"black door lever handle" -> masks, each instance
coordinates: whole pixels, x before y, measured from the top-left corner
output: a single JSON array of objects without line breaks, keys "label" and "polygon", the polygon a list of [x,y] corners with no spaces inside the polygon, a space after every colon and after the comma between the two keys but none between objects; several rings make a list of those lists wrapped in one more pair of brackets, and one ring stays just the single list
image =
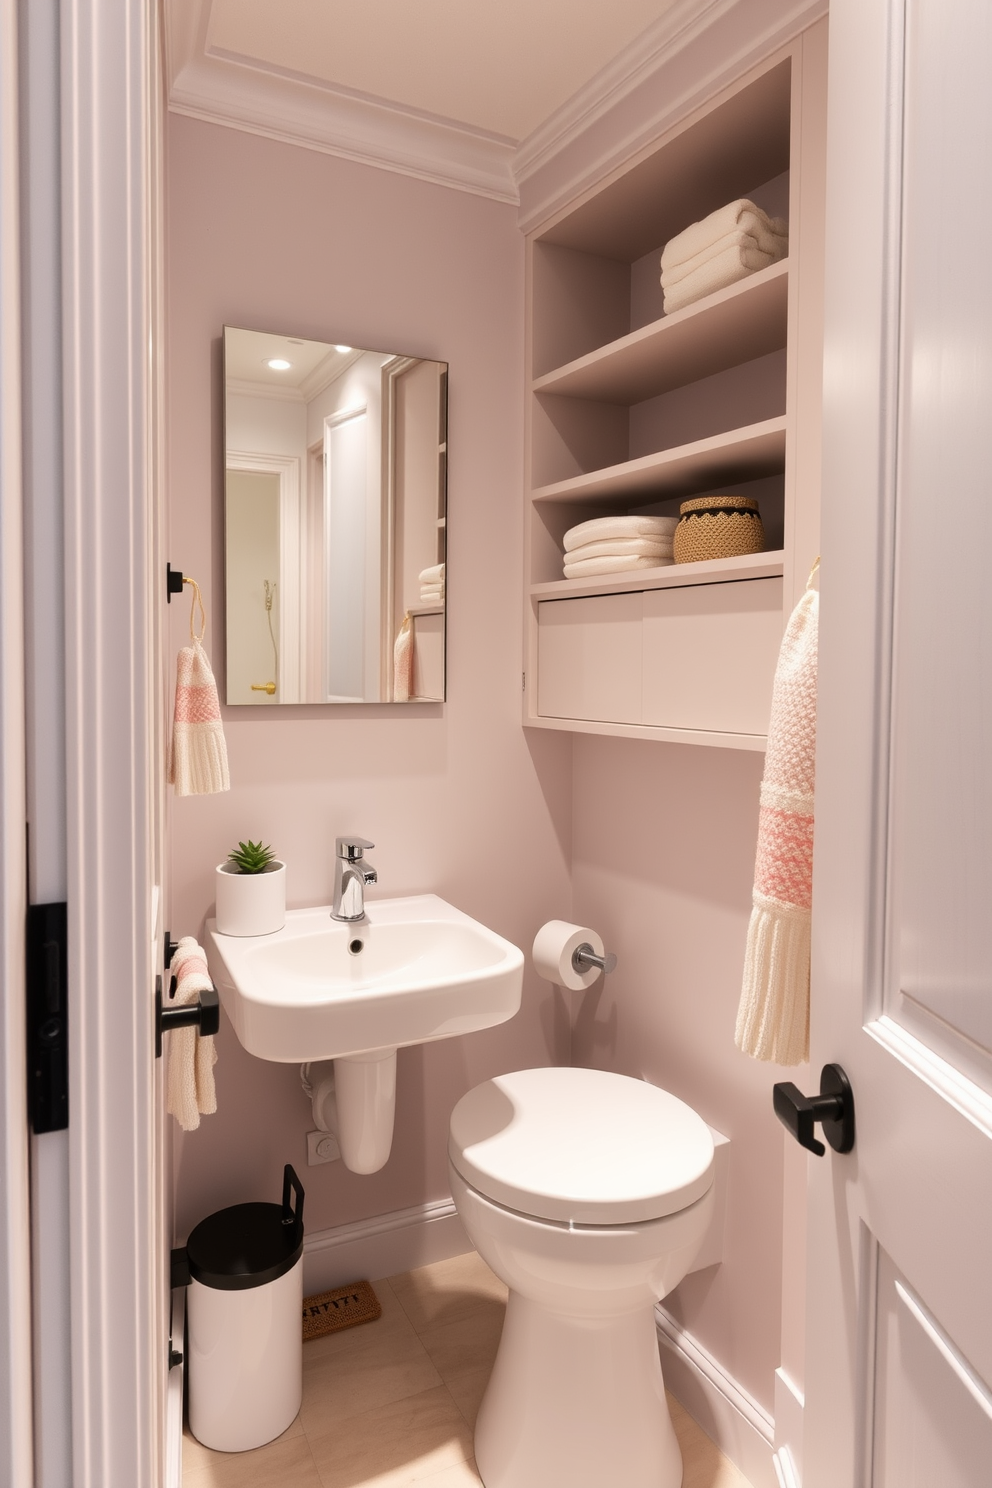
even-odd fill
[{"label": "black door lever handle", "polygon": [[817,1155],[825,1155],[825,1146],[814,1136],[814,1126],[821,1123],[827,1142],[838,1153],[849,1153],[854,1146],[855,1134],[854,1099],[850,1083],[843,1069],[838,1064],[829,1064],[822,1067],[819,1096],[807,1097],[790,1081],[773,1085],[773,1102],[775,1114],[802,1146]]}]

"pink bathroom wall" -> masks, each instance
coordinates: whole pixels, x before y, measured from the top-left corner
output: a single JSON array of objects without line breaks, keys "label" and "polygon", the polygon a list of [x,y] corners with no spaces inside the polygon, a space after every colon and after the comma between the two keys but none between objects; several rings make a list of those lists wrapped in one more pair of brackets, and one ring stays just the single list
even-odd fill
[{"label": "pink bathroom wall", "polygon": [[[246,834],[272,843],[288,863],[288,897],[294,906],[329,902],[335,834],[357,830],[375,841],[380,896],[435,891],[526,948],[545,918],[570,915],[570,739],[520,729],[523,242],[512,206],[174,115],[169,122],[167,224],[168,550],[171,562],[200,580],[211,619],[206,641],[220,681],[223,675],[221,334],[224,323],[446,360],[450,363],[448,700],[444,705],[223,710],[233,787],[228,794],[172,801],[168,919],[174,934],[200,933],[213,904],[213,869]],[[522,1011],[510,1023],[484,1033],[400,1052],[394,1153],[379,1175],[356,1177],[338,1163],[306,1169],[304,1138],[312,1123],[296,1068],[257,1060],[244,1053],[225,1021],[219,1034],[218,1111],[189,1136],[173,1132],[177,1236],[217,1206],[277,1195],[282,1163],[293,1161],[306,1183],[308,1229],[321,1229],[448,1195],[445,1146],[448,1112],[462,1091],[499,1070],[567,1060],[569,1034],[553,989],[527,970]],[[188,611],[181,601],[170,612],[171,646],[184,642]]]},{"label": "pink bathroom wall", "polygon": [[762,754],[576,735],[573,765],[573,908],[576,921],[596,926],[620,961],[608,981],[573,1001],[572,1062],[646,1078],[681,1097],[731,1140],[731,1174],[724,1263],[689,1276],[664,1304],[769,1413],[773,1413],[773,1377],[780,1360],[783,1134],[771,1111],[771,1083],[788,1075],[743,1057],[733,1043],[751,892]]}]

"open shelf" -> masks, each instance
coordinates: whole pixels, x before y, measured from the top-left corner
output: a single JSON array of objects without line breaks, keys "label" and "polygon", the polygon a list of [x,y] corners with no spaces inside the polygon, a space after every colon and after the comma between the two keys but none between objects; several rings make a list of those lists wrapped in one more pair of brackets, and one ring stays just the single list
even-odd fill
[{"label": "open shelf", "polygon": [[738,581],[783,575],[784,553],[781,549],[760,553],[692,563],[678,564],[587,579],[564,579],[532,585],[529,592],[534,599],[571,598]]},{"label": "open shelf", "polygon": [[649,455],[534,489],[531,497],[535,503],[563,501],[578,502],[626,498],[656,501],[713,489],[717,484],[746,481],[781,472],[784,467],[787,419],[783,416]]},{"label": "open shelf", "polygon": [[663,148],[657,148],[580,201],[538,234],[541,241],[630,263],[689,225],[789,168],[792,85],[790,59],[784,59],[716,103],[703,107],[672,131]]},{"label": "open shelf", "polygon": [[736,749],[764,752],[767,744],[767,735],[637,724],[622,724],[590,720],[548,716],[532,716],[527,719],[527,727],[549,729],[561,732],[569,732]]},{"label": "open shelf", "polygon": [[788,308],[788,259],[668,316],[656,321],[533,381],[534,393],[550,393],[628,406],[786,347]]}]

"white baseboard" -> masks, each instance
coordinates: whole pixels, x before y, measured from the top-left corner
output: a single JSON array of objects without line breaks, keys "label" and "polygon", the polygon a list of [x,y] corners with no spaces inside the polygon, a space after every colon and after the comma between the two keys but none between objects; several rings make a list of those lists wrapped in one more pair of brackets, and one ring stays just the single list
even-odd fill
[{"label": "white baseboard", "polygon": [[781,1488],[801,1488],[803,1471],[803,1440],[804,1394],[784,1370],[780,1367],[775,1373],[775,1460]]},{"label": "white baseboard", "polygon": [[457,1215],[453,1200],[448,1198],[389,1213],[358,1222],[307,1234],[304,1241],[304,1293],[310,1295],[359,1279],[376,1279],[413,1269],[468,1252],[472,1246]]},{"label": "white baseboard", "polygon": [[740,1470],[754,1488],[778,1488],[778,1480],[773,1460],[775,1433],[773,1421],[740,1384],[726,1373],[714,1357],[659,1304],[656,1308],[656,1319],[666,1386],[719,1448]]}]

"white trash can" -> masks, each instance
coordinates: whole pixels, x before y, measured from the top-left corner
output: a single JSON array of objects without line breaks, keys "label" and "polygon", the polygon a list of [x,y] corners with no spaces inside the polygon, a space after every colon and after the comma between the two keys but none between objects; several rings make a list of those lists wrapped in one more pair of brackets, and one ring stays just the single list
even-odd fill
[{"label": "white trash can", "polygon": [[[285,1166],[282,1204],[249,1202],[213,1213],[192,1231],[186,1246],[189,1279],[187,1291],[189,1420],[191,1432],[203,1445],[218,1451],[237,1452],[259,1447],[285,1432],[299,1412],[302,1394],[302,1271],[304,1190],[291,1165]],[[295,1190],[297,1208],[291,1209],[291,1190]]]}]

